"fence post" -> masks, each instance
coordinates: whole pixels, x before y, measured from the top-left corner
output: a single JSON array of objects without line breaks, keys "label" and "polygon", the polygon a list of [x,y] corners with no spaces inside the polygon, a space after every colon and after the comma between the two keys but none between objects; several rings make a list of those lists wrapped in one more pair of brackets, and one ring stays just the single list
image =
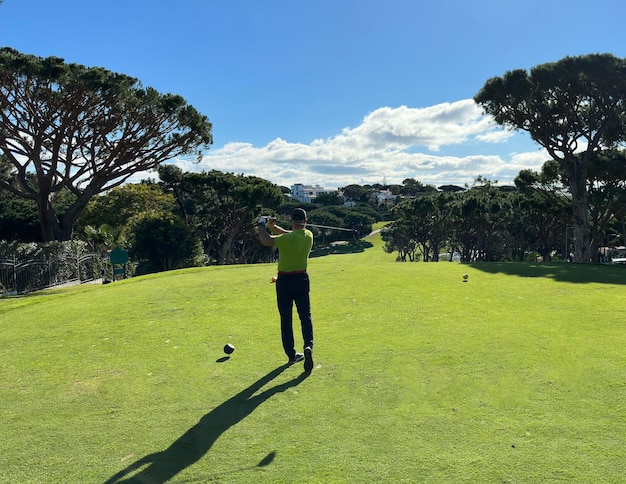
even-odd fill
[{"label": "fence post", "polygon": [[17,291],[17,256],[15,255],[13,255],[13,285],[15,290]]}]

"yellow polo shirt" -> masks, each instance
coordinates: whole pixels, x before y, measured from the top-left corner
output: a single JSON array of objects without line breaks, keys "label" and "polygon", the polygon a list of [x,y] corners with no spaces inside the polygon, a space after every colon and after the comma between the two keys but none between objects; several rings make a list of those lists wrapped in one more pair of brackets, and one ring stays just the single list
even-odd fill
[{"label": "yellow polo shirt", "polygon": [[278,272],[288,272],[303,271],[307,269],[308,263],[308,259],[313,243],[313,235],[311,231],[306,228],[302,230],[296,230],[274,237],[275,245],[279,250],[279,255]]}]

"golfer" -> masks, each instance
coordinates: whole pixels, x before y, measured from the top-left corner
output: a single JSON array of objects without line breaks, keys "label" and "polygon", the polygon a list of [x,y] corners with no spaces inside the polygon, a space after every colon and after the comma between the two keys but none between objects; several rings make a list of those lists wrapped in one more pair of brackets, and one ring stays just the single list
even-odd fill
[{"label": "golfer", "polygon": [[[313,242],[313,236],[310,230],[306,229],[307,216],[305,210],[297,208],[293,211],[291,219],[292,230],[287,230],[275,224],[276,219],[269,217],[259,217],[258,228],[259,239],[264,246],[276,246],[279,251],[278,276],[276,283],[277,304],[280,316],[282,342],[285,353],[292,364],[304,359],[304,370],[310,372],[313,368],[313,328],[310,303],[310,283],[307,271],[308,259]],[[294,339],[292,309],[295,302],[300,321],[304,343],[304,354],[296,352]]]}]

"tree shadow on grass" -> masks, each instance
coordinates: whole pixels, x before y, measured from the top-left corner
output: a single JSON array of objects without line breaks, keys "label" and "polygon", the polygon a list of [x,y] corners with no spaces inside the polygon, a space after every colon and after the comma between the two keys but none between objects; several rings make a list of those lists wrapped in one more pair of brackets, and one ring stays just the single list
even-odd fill
[{"label": "tree shadow on grass", "polygon": [[558,281],[574,283],[626,284],[626,267],[617,265],[591,264],[564,263],[529,263],[525,262],[515,263],[503,262],[505,263],[489,262],[487,263],[472,263],[468,265],[484,272],[491,273],[502,273],[522,277],[540,277],[553,279]]},{"label": "tree shadow on grass", "polygon": [[[298,385],[309,376],[309,372],[304,372],[294,379],[268,389],[257,395],[253,395],[265,385],[280,375],[290,365],[286,364],[279,367],[269,373],[201,418],[199,422],[182,435],[165,450],[147,455],[130,465],[107,480],[104,484],[125,483],[138,483],[163,484],[202,458],[222,434],[248,416],[261,404],[276,394]],[[134,476],[125,477],[139,470]]]}]

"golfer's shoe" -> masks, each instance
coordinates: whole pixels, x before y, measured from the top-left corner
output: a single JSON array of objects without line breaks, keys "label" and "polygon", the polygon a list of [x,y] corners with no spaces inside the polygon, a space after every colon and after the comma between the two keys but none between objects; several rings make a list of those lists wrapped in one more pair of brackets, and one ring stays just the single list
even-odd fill
[{"label": "golfer's shoe", "polygon": [[304,370],[307,372],[311,372],[313,368],[314,364],[313,360],[312,349],[311,347],[306,347],[304,350]]},{"label": "golfer's shoe", "polygon": [[293,364],[303,360],[305,357],[306,356],[301,353],[295,353],[295,356],[291,359],[289,360],[289,364]]}]

